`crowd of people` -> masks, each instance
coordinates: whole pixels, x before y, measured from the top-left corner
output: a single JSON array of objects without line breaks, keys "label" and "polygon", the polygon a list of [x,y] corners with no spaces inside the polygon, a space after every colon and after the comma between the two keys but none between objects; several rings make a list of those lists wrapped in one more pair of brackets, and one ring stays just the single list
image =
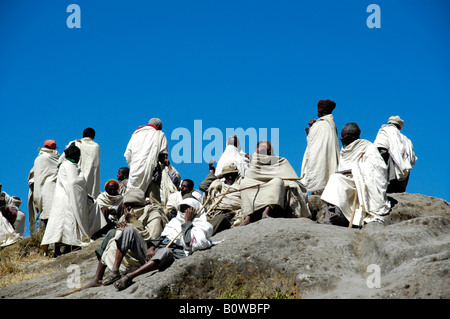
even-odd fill
[{"label": "crowd of people", "polygon": [[[98,261],[97,270],[88,287],[113,284],[119,290],[127,288],[135,277],[156,269],[163,270],[171,265],[175,259],[187,257],[197,250],[212,247],[211,237],[217,233],[233,227],[242,227],[264,218],[312,218],[308,203],[308,195],[318,195],[327,205],[324,224],[352,227],[360,227],[371,222],[383,222],[383,217],[392,209],[386,194],[393,192],[405,192],[412,167],[416,160],[411,141],[401,131],[405,122],[398,116],[393,116],[380,128],[374,143],[360,138],[361,130],[357,124],[352,122],[343,127],[340,136],[343,148],[339,150],[338,132],[332,113],[337,105],[333,100],[320,100],[317,106],[318,118],[310,120],[306,129],[307,146],[303,156],[300,177],[286,158],[274,155],[271,141],[259,141],[253,154],[246,153],[242,150],[237,136],[228,137],[227,145],[216,166],[214,160],[209,161],[205,178],[196,190],[191,179],[182,177],[168,159],[168,146],[161,119],[153,118],[145,125],[133,132],[124,154],[128,166],[118,168],[117,178],[108,180],[102,190],[100,184],[100,147],[95,141],[95,129],[85,128],[82,139],[71,141],[60,156],[54,140],[47,140],[41,148],[28,177],[29,192],[28,201],[29,224],[31,231],[43,230],[41,245],[45,254],[49,255],[52,247],[53,257],[88,245],[98,238],[102,238],[101,246],[95,251]],[[26,216],[20,209],[21,199],[1,191],[0,200],[0,246],[9,246],[23,237]]]}]

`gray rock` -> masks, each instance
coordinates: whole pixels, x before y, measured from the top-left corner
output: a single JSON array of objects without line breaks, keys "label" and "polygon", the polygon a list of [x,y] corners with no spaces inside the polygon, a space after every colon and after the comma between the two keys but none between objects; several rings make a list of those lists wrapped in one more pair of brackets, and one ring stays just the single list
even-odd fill
[{"label": "gray rock", "polygon": [[71,290],[70,283],[72,273],[67,271],[67,267],[72,264],[80,271],[81,285],[91,279],[97,267],[97,259],[92,251],[100,245],[100,240],[82,250],[59,257],[54,262],[60,263],[60,269],[44,276],[0,289],[0,298],[124,299],[139,298],[215,298],[224,297],[253,298],[289,297],[304,298],[450,298],[450,205],[441,199],[415,194],[392,194],[390,199],[394,205],[391,213],[384,224],[370,224],[360,229],[352,229],[319,223],[326,207],[319,197],[311,196],[309,203],[316,220],[302,218],[284,219],[265,219],[246,226],[234,228],[217,234],[213,239],[218,244],[207,250],[196,252],[187,258],[177,261],[169,268],[161,273],[157,271],[135,278],[133,286],[118,293],[112,285],[81,290],[65,297],[55,297]]}]

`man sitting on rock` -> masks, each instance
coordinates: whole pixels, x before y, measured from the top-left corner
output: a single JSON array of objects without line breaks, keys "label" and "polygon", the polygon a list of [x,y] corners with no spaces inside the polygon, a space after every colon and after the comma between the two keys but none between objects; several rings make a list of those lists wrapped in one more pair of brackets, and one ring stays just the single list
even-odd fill
[{"label": "man sitting on rock", "polygon": [[[177,259],[183,258],[197,250],[209,248],[212,244],[209,238],[211,236],[213,228],[211,224],[207,222],[205,214],[198,216],[201,205],[199,201],[192,197],[181,200],[180,209],[176,217],[169,222],[164,229],[160,237],[156,240],[145,240],[134,227],[125,227],[119,236],[114,239],[117,247],[114,260],[104,258],[105,255],[102,256],[95,276],[88,285],[90,287],[99,285],[99,281],[103,276],[106,267],[110,269],[110,273],[103,282],[103,285],[108,285],[113,283],[118,291],[125,289],[131,285],[134,278],[141,275],[157,269],[161,271],[167,268]],[[124,257],[130,252],[132,253],[134,260],[138,262],[139,268],[129,266],[128,260]],[[121,277],[120,273],[127,273]],[[171,243],[170,247],[167,246]]]},{"label": "man sitting on rock", "polygon": [[[241,195],[239,190],[242,177],[239,172],[238,168],[235,163],[229,162],[223,165],[221,173],[216,177],[214,174],[210,173],[200,185],[200,189],[207,193],[207,197],[211,200],[205,208],[208,212],[208,220],[214,227],[213,235],[221,231],[238,225],[242,222],[240,214],[241,210]],[[234,191],[235,192],[225,195],[223,194]],[[210,211],[209,210],[211,206],[215,206]]]},{"label": "man sitting on rock", "polygon": [[250,167],[241,183],[242,215],[243,221],[241,225],[245,225],[249,223],[263,218],[272,217],[312,217],[306,202],[307,198],[306,189],[300,182],[297,174],[287,159],[272,154],[272,144],[268,141],[260,141],[257,145],[256,151],[252,157]]},{"label": "man sitting on rock", "polygon": [[348,123],[343,128],[341,134],[341,141],[343,146],[340,152],[340,159],[337,173],[332,174],[322,195],[321,199],[330,205],[324,222],[330,221],[333,225],[348,226],[351,220],[352,225],[360,226],[364,223],[376,221],[383,222],[383,215],[390,213],[390,203],[387,198],[386,194],[387,186],[387,167],[376,146],[369,141],[364,139],[360,139],[361,130],[356,123]]}]

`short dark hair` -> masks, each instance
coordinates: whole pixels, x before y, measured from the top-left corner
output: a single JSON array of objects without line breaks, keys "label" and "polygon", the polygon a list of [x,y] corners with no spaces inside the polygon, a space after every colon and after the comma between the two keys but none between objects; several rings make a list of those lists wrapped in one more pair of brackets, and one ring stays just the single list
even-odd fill
[{"label": "short dark hair", "polygon": [[350,135],[358,139],[359,139],[361,131],[360,127],[356,124],[358,123],[350,122],[345,125],[342,130],[342,133],[345,133],[345,135]]},{"label": "short dark hair", "polygon": [[194,182],[190,179],[184,179],[183,182],[186,182],[188,187],[191,189],[194,189]]},{"label": "short dark hair", "polygon": [[83,137],[90,137],[94,139],[95,137],[95,130],[92,128],[86,128],[83,132]]},{"label": "short dark hair", "polygon": [[129,168],[127,167],[122,167],[118,169],[123,172],[123,176],[124,174],[128,179],[129,173]]}]

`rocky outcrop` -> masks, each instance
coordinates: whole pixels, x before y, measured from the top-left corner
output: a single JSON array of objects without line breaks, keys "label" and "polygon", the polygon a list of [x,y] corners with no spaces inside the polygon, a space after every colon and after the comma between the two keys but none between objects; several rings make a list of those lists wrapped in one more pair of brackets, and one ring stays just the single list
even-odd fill
[{"label": "rocky outcrop", "polygon": [[[134,284],[126,290],[118,292],[111,286],[85,289],[64,297],[55,297],[71,290],[71,285],[75,271],[79,271],[82,285],[95,274],[97,263],[93,250],[100,245],[100,240],[85,249],[59,257],[51,262],[60,264],[59,270],[32,280],[8,286],[0,290],[0,298],[73,298],[77,299],[142,298],[272,298],[450,298],[450,205],[441,199],[415,194],[394,194],[389,196],[394,208],[384,224],[373,223],[358,229],[321,224],[325,207],[317,196],[312,196],[309,201],[316,220],[302,218],[286,219],[265,219],[243,227],[234,228],[217,234],[213,239],[218,244],[209,249],[197,252],[185,259],[176,261],[172,266],[163,272],[153,272],[136,278]],[[45,265],[31,267],[29,271]]]}]

